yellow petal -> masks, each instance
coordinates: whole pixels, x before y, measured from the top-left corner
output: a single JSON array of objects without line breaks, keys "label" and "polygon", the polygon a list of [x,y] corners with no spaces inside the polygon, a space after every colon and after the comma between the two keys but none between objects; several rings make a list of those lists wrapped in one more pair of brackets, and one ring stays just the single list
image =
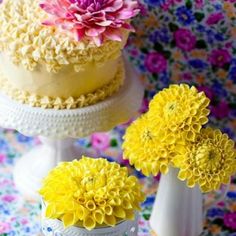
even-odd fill
[{"label": "yellow petal", "polygon": [[113,211],[112,207],[110,205],[106,205],[104,208],[104,210],[105,214],[110,215],[112,215]]},{"label": "yellow petal", "polygon": [[104,213],[100,210],[95,210],[97,211],[93,212],[93,217],[97,223],[102,224],[104,220]]},{"label": "yellow petal", "polygon": [[124,219],[126,215],[124,209],[122,207],[116,206],[114,207],[113,208],[113,213],[116,217]]},{"label": "yellow petal", "polygon": [[96,209],[96,206],[93,200],[89,200],[86,204],[86,208],[91,211],[92,211]]},{"label": "yellow petal", "polygon": [[132,209],[132,204],[130,203],[131,202],[126,199],[124,199],[122,205],[124,209]]},{"label": "yellow petal", "polygon": [[186,171],[182,170],[180,170],[178,174],[178,178],[182,181],[184,181],[186,179],[187,175]]},{"label": "yellow petal", "polygon": [[126,214],[126,219],[133,220],[134,220],[134,210],[125,210]]},{"label": "yellow petal", "polygon": [[46,207],[45,216],[48,218],[53,218],[53,217],[55,214],[56,213],[55,206],[54,204],[50,204]]},{"label": "yellow petal", "polygon": [[111,215],[105,215],[104,221],[107,225],[111,226],[115,226],[116,224],[116,220],[115,216]]},{"label": "yellow petal", "polygon": [[78,207],[77,205],[76,214],[78,218],[78,219],[82,220],[84,218],[86,218],[84,217],[88,214],[87,213],[86,209],[82,206],[79,205]]},{"label": "yellow petal", "polygon": [[195,186],[195,182],[193,178],[187,180],[187,185],[189,188],[193,188]]},{"label": "yellow petal", "polygon": [[160,172],[163,174],[167,174],[169,169],[167,168],[169,167],[165,164],[161,164],[160,168]]},{"label": "yellow petal", "polygon": [[75,213],[67,213],[63,215],[62,220],[65,228],[66,228],[73,225],[77,222],[77,216],[76,218]]},{"label": "yellow petal", "polygon": [[96,227],[96,223],[95,219],[91,216],[89,216],[85,218],[83,222],[83,225],[86,229],[91,230],[95,228]]}]

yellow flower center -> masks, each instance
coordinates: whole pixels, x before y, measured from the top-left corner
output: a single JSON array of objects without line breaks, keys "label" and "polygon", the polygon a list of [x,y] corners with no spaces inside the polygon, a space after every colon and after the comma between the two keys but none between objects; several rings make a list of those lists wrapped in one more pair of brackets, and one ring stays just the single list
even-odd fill
[{"label": "yellow flower center", "polygon": [[167,103],[164,109],[165,113],[169,116],[170,116],[176,113],[178,109],[178,104],[175,102],[171,102]]},{"label": "yellow flower center", "polygon": [[221,155],[218,149],[212,145],[208,144],[209,145],[204,145],[199,147],[196,154],[196,164],[202,169],[208,169],[210,172],[213,171],[217,170],[221,162]]},{"label": "yellow flower center", "polygon": [[145,141],[149,141],[153,139],[153,136],[151,131],[149,130],[145,130],[142,135],[142,140]]}]

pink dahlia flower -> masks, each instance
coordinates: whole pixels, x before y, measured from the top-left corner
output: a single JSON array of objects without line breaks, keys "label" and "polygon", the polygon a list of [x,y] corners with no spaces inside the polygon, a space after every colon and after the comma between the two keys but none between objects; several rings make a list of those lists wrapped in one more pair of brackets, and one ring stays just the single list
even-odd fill
[{"label": "pink dahlia flower", "polygon": [[58,26],[60,29],[65,30],[73,34],[78,41],[85,38],[93,41],[97,45],[101,45],[102,42],[107,39],[117,41],[122,41],[122,33],[121,29],[125,29],[131,31],[133,30],[132,26],[129,24],[129,20],[136,15],[139,11],[138,2],[135,0],[43,0],[40,7],[50,15],[49,19],[43,22],[43,24],[51,26]]}]

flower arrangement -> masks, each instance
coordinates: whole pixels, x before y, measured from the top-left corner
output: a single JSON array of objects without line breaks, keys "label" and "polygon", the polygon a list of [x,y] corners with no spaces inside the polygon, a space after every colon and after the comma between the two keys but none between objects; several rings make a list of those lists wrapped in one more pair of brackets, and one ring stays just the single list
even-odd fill
[{"label": "flower arrangement", "polygon": [[219,130],[215,130],[211,128],[203,128],[203,125],[207,123],[209,112],[208,106],[210,101],[203,92],[198,92],[195,87],[190,87],[184,83],[179,85],[172,85],[157,94],[149,105],[149,111],[136,120],[127,130],[124,136],[123,151],[124,149],[124,158],[129,160],[130,164],[134,165],[136,169],[140,170],[147,176],[151,174],[156,175],[160,172],[164,174],[168,172],[169,167],[174,167],[179,168],[178,178],[181,180],[187,180],[187,187],[193,187],[198,183],[203,193],[218,189],[221,183],[228,184],[230,177],[236,170],[236,151],[234,148],[234,143],[226,134],[222,134]]},{"label": "flower arrangement", "polygon": [[82,157],[82,159],[69,162],[60,163],[56,168],[52,170],[44,180],[40,192],[46,205],[46,218],[57,219],[62,221],[65,227],[80,225],[89,230],[91,230],[102,225],[114,226],[124,220],[134,220],[135,211],[140,210],[140,204],[144,199],[144,195],[141,191],[141,187],[138,182],[137,178],[133,176],[128,176],[128,171],[126,167],[120,167],[120,165],[116,163],[111,163],[102,158],[96,159],[86,157]]},{"label": "flower arrangement", "polygon": [[139,10],[137,0],[65,0],[43,0],[40,5],[41,8],[48,13],[50,17],[42,23],[46,25],[59,27],[59,29],[70,33],[79,41],[85,39],[92,41],[99,46],[104,40],[122,41],[122,30],[134,31],[129,22],[131,18],[138,14]]}]

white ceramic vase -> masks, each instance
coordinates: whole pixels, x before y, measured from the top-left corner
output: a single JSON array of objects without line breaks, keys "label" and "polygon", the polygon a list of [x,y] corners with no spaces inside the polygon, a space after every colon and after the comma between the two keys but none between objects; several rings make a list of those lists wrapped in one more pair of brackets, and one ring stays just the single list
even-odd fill
[{"label": "white ceramic vase", "polygon": [[180,181],[177,177],[178,169],[170,168],[170,169],[167,175],[162,175],[161,178],[156,198],[154,206],[150,220],[151,227],[155,233],[159,236],[198,236],[201,234],[203,227],[202,223],[203,221],[203,199],[202,194],[198,186],[192,188],[188,188],[185,182]]}]

